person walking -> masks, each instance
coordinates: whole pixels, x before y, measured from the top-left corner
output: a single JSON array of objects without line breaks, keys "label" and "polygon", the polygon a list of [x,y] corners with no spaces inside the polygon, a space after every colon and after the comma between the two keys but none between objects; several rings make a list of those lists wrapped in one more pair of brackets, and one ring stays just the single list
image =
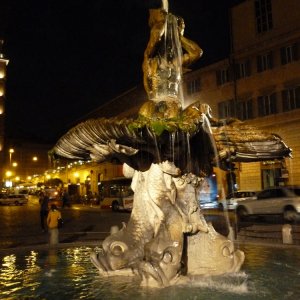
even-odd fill
[{"label": "person walking", "polygon": [[47,218],[47,223],[50,236],[50,243],[49,241],[50,246],[53,246],[58,244],[59,240],[59,231],[58,227],[59,219],[61,219],[62,218],[61,213],[57,208],[55,204],[52,204],[49,212]]},{"label": "person walking", "polygon": [[46,232],[46,225],[45,227],[46,219],[48,214],[49,206],[48,208],[49,202],[49,195],[48,197],[47,193],[41,193],[40,196],[39,200],[40,206],[40,221],[41,227],[43,232]]},{"label": "person walking", "polygon": [[69,199],[69,195],[67,191],[65,190],[64,189],[62,196],[62,203],[63,201],[62,206],[64,208],[66,206],[70,207]]}]

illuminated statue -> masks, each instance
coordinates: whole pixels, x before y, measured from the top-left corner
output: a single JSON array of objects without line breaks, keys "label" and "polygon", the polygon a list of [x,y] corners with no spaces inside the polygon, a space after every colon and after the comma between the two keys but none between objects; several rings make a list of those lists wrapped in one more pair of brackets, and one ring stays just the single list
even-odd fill
[{"label": "illuminated statue", "polygon": [[229,158],[232,162],[255,161],[277,159],[290,155],[291,151],[277,135],[266,133],[244,124],[237,120],[220,121],[211,117],[211,109],[208,105],[197,102],[182,110],[182,67],[186,68],[203,54],[198,45],[183,36],[184,21],[162,9],[150,10],[149,24],[151,28],[150,38],[144,54],[143,70],[144,74],[144,86],[149,98],[141,107],[138,119],[98,119],[85,121],[72,129],[59,140],[53,150],[55,154],[73,159],[90,159],[99,162],[116,158],[124,163],[124,175],[132,178],[132,188],[134,192],[134,205],[129,222],[120,230],[111,234],[103,241],[101,251],[91,253],[91,260],[102,275],[114,275],[116,271],[127,270],[129,274],[140,275],[142,285],[163,287],[176,283],[184,275],[217,275],[238,271],[244,262],[244,252],[236,250],[232,241],[216,232],[211,224],[207,223],[199,207],[199,191],[205,178],[211,174],[213,166],[222,166]]},{"label": "illuminated statue", "polygon": [[149,25],[151,29],[149,41],[144,53],[143,69],[144,77],[144,86],[150,100],[158,101],[177,100],[182,100],[182,91],[180,91],[182,76],[182,69],[188,66],[201,57],[202,53],[202,49],[194,42],[184,37],[184,31],[185,25],[183,19],[175,16],[161,9],[150,9]]}]

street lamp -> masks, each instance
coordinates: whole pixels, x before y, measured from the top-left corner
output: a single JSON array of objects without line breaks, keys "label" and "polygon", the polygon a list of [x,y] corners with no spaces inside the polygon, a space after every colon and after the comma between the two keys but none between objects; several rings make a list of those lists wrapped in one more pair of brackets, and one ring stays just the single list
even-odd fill
[{"label": "street lamp", "polygon": [[7,178],[11,177],[12,176],[12,172],[10,171],[6,171],[6,173],[5,174]]},{"label": "street lamp", "polygon": [[10,148],[9,151],[10,167],[11,166],[12,160],[12,154],[14,153],[14,149],[12,148]]},{"label": "street lamp", "polygon": [[35,156],[31,159],[35,162],[39,159],[37,158],[39,157]]},{"label": "street lamp", "polygon": [[5,187],[10,188],[12,187],[12,182],[10,177],[13,175],[11,171],[6,171],[5,175],[7,178],[5,182]]}]

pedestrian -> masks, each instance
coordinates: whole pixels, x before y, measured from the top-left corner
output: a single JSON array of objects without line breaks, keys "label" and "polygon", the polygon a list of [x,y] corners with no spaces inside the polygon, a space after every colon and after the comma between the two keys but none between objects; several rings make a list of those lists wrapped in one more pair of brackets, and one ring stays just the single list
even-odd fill
[{"label": "pedestrian", "polygon": [[47,193],[41,193],[40,196],[39,200],[40,206],[40,221],[41,227],[43,232],[46,232],[46,228],[45,223],[48,213],[49,207],[49,195],[48,197]]},{"label": "pedestrian", "polygon": [[49,212],[47,218],[47,223],[50,236],[50,240],[49,244],[52,245],[57,245],[59,241],[59,232],[58,227],[59,219],[61,219],[62,218],[61,213],[57,208],[55,204],[52,204]]},{"label": "pedestrian", "polygon": [[62,196],[62,203],[63,201],[62,206],[64,208],[66,206],[70,207],[69,199],[69,195],[67,191],[65,189]]}]

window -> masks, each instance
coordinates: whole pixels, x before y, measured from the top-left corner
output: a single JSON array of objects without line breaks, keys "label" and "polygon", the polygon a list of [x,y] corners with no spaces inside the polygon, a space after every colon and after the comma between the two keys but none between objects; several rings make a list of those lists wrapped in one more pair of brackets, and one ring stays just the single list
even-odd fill
[{"label": "window", "polygon": [[236,77],[237,79],[244,78],[250,76],[250,62],[248,59],[247,61],[240,63],[236,64],[235,67],[235,71]]},{"label": "window", "polygon": [[234,101],[233,99],[225,101],[218,103],[218,105],[219,117],[222,118],[234,117],[235,116],[235,112]]},{"label": "window", "polygon": [[293,43],[295,44],[287,46],[281,48],[280,51],[281,57],[281,61],[282,65],[284,65],[292,62],[298,60],[298,47],[297,43]]},{"label": "window", "polygon": [[270,30],[273,28],[272,11],[272,7],[271,0],[255,0],[255,10],[256,24],[256,28],[258,33],[265,32]]},{"label": "window", "polygon": [[200,91],[200,79],[195,79],[187,83],[187,94],[190,95],[196,93]]},{"label": "window", "polygon": [[239,101],[237,104],[237,118],[241,120],[245,120],[253,118],[253,106],[252,99],[244,101]]},{"label": "window", "polygon": [[300,108],[300,88],[298,85],[297,87],[289,88],[282,91],[282,103],[283,111],[289,111],[295,109]]},{"label": "window", "polygon": [[267,95],[258,97],[258,114],[260,117],[269,115],[277,113],[276,96],[276,94],[274,93],[270,95]]},{"label": "window", "polygon": [[216,75],[217,85],[222,85],[230,81],[231,81],[231,75],[230,77],[229,67],[224,69],[218,70],[216,71]]},{"label": "window", "polygon": [[270,52],[265,54],[257,56],[257,72],[262,72],[273,68],[273,57],[272,52]]}]

